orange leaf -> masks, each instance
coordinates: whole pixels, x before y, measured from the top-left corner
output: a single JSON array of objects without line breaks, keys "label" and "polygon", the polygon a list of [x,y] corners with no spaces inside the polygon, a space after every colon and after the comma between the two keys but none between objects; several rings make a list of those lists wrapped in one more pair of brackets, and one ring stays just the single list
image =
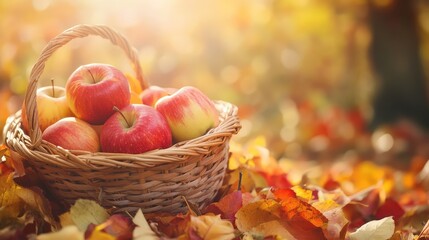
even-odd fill
[{"label": "orange leaf", "polygon": [[309,204],[297,198],[290,197],[281,201],[281,205],[282,205],[284,212],[289,220],[302,220],[306,221],[310,223],[315,227],[324,227],[328,220],[322,213],[315,208]]},{"label": "orange leaf", "polygon": [[284,200],[291,197],[296,197],[296,193],[292,190],[288,188],[286,189],[272,189],[273,192],[275,197],[280,200]]},{"label": "orange leaf", "polygon": [[285,199],[280,202],[283,211],[282,214],[287,220],[283,223],[290,233],[298,239],[326,239],[324,232],[327,226],[328,220],[322,213],[315,208],[309,204],[297,198],[291,197]]}]

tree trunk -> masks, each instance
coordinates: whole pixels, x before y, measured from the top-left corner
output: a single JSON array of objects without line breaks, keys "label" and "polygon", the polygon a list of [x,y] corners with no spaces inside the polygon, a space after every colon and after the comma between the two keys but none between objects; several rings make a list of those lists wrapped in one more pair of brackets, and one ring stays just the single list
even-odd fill
[{"label": "tree trunk", "polygon": [[373,1],[369,1],[369,18],[372,35],[372,42],[370,48],[370,55],[374,70],[377,76],[378,82],[373,104],[374,115],[371,124],[371,128],[373,129],[380,125],[392,123],[401,119],[408,119],[425,129],[429,129],[429,108],[427,92],[426,80],[420,54],[420,48],[419,33],[416,10],[413,0],[392,0],[391,5],[382,7],[374,5]]}]

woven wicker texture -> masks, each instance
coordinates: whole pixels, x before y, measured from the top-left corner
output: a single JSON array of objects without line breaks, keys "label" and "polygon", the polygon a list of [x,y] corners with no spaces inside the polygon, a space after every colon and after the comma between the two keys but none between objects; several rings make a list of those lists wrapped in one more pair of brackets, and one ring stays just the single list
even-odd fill
[{"label": "woven wicker texture", "polygon": [[36,93],[38,80],[43,72],[45,63],[55,51],[73,39],[93,35],[108,39],[111,43],[120,47],[129,59],[134,68],[136,77],[140,82],[144,90],[149,85],[143,78],[142,71],[138,62],[137,53],[123,36],[106,26],[92,25],[78,25],[63,32],[51,40],[43,50],[32,70],[30,76],[30,82],[24,99],[30,129],[28,135],[21,129],[21,115],[20,111],[9,118],[4,130],[6,145],[24,159],[25,163],[29,165],[40,175],[49,191],[61,201],[68,204],[73,204],[76,199],[81,198],[97,200],[102,206],[119,211],[136,212],[140,207],[145,213],[154,212],[181,212],[186,211],[186,205],[181,196],[198,206],[203,207],[210,203],[221,186],[226,168],[229,152],[229,139],[239,131],[241,126],[237,114],[237,108],[229,103],[221,101],[214,102],[220,114],[220,124],[203,136],[191,140],[178,143],[167,149],[155,150],[141,154],[93,153],[81,151],[70,151],[53,145],[41,139],[41,131],[38,124],[37,113]]}]

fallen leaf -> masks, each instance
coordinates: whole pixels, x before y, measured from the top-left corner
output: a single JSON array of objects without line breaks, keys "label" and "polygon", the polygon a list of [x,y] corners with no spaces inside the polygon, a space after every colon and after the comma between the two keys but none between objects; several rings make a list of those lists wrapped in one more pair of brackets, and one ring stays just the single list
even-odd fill
[{"label": "fallen leaf", "polygon": [[16,194],[27,204],[34,209],[41,213],[41,217],[48,223],[52,225],[54,228],[54,230],[59,228],[59,226],[58,222],[54,219],[51,208],[50,202],[44,197],[41,189],[37,188],[32,188],[31,190],[26,188],[19,188],[16,190]]},{"label": "fallen leaf", "polygon": [[385,201],[377,210],[375,214],[375,219],[381,219],[390,216],[392,216],[395,221],[398,221],[405,213],[404,209],[400,206],[398,202],[393,199],[389,197]]},{"label": "fallen leaf", "polygon": [[137,225],[133,231],[133,239],[136,240],[155,240],[159,239],[150,227],[141,209],[139,209],[133,219],[133,223]]},{"label": "fallen leaf", "polygon": [[176,238],[184,234],[187,228],[190,221],[190,214],[189,212],[184,215],[181,213],[174,215],[166,213],[160,213],[154,214],[156,213],[148,214],[146,215],[147,219],[152,223],[155,223],[157,227],[157,230],[161,232],[170,238]]},{"label": "fallen leaf", "polygon": [[309,202],[313,199],[313,191],[309,189],[306,189],[299,185],[297,185],[290,188],[295,192],[297,197],[304,201]]},{"label": "fallen leaf", "polygon": [[84,233],[79,230],[78,227],[73,225],[74,226],[67,226],[61,229],[60,231],[37,235],[36,240],[50,240],[67,239],[80,240],[84,240]]},{"label": "fallen leaf", "polygon": [[86,238],[93,239],[91,240],[98,239],[108,239],[123,240],[127,240],[132,239],[132,233],[134,229],[134,225],[129,217],[121,214],[115,214],[111,216],[106,221],[98,225],[90,224],[85,233]]},{"label": "fallen leaf", "polygon": [[270,186],[278,188],[289,188],[293,186],[289,180],[288,179],[288,175],[285,173],[273,173],[271,174],[264,171],[258,171],[258,173],[262,176],[263,176],[267,183],[267,186]]},{"label": "fallen leaf", "polygon": [[281,201],[280,203],[282,207],[282,215],[286,217],[287,221],[284,221],[284,225],[292,235],[299,239],[326,239],[323,233],[327,226],[328,220],[322,213],[315,208],[309,204],[297,198],[290,197]]},{"label": "fallen leaf", "polygon": [[102,223],[106,221],[109,217],[109,215],[106,210],[94,201],[90,200],[82,199],[78,199],[75,203],[70,209],[71,218],[74,223],[80,231],[85,231],[90,223],[97,225]]},{"label": "fallen leaf", "polygon": [[230,240],[235,238],[234,227],[230,221],[221,219],[219,215],[206,214],[201,216],[191,216],[190,228],[189,231],[194,233],[202,239],[207,240]]},{"label": "fallen leaf", "polygon": [[393,235],[395,227],[395,225],[394,221],[392,217],[388,217],[378,220],[374,220],[366,223],[354,232],[349,234],[350,239],[353,240],[360,240],[377,239],[382,240],[389,239]]},{"label": "fallen leaf", "polygon": [[271,190],[276,198],[281,201],[287,199],[291,197],[296,198],[296,192],[289,188],[272,188]]},{"label": "fallen leaf", "polygon": [[418,240],[425,240],[429,239],[429,222],[428,220],[422,230],[418,236]]},{"label": "fallen leaf", "polygon": [[105,224],[101,224],[97,226],[93,224],[90,224],[87,229],[87,230],[84,235],[86,240],[115,240],[117,239],[113,236],[103,231],[105,226],[103,225]]},{"label": "fallen leaf", "polygon": [[327,224],[326,228],[323,229],[325,237],[328,239],[345,239],[345,236],[349,221],[345,216],[344,213],[340,207],[338,207],[333,209],[323,212],[323,215],[329,220]]},{"label": "fallen leaf", "polygon": [[214,215],[220,214],[221,218],[224,219],[229,220],[231,223],[235,225],[235,215],[240,208],[241,208],[243,204],[242,205],[243,200],[241,191],[235,191],[233,192],[228,194],[222,198],[219,202],[213,203],[206,207],[204,213],[211,213],[216,214]]},{"label": "fallen leaf", "polygon": [[240,232],[249,233],[262,236],[262,237],[273,236],[278,236],[283,239],[295,239],[292,236],[283,225],[280,217],[281,205],[276,201],[272,199],[264,199],[243,206],[236,214],[236,222],[237,228]]},{"label": "fallen leaf", "polygon": [[66,212],[62,214],[59,217],[60,221],[60,225],[63,227],[71,225],[74,225],[74,223],[71,217],[71,216],[70,212]]}]

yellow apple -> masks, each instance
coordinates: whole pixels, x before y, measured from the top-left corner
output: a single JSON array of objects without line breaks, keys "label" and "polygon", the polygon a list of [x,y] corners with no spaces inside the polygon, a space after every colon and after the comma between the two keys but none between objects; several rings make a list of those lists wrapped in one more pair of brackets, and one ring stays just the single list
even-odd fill
[{"label": "yellow apple", "polygon": [[[59,86],[46,86],[39,88],[36,92],[36,96],[38,115],[39,125],[42,131],[43,131],[49,126],[61,119],[64,118],[73,116],[66,99],[66,94],[64,88]],[[22,111],[22,124],[25,131],[29,130],[27,119],[26,110],[25,104],[23,104]]]}]

